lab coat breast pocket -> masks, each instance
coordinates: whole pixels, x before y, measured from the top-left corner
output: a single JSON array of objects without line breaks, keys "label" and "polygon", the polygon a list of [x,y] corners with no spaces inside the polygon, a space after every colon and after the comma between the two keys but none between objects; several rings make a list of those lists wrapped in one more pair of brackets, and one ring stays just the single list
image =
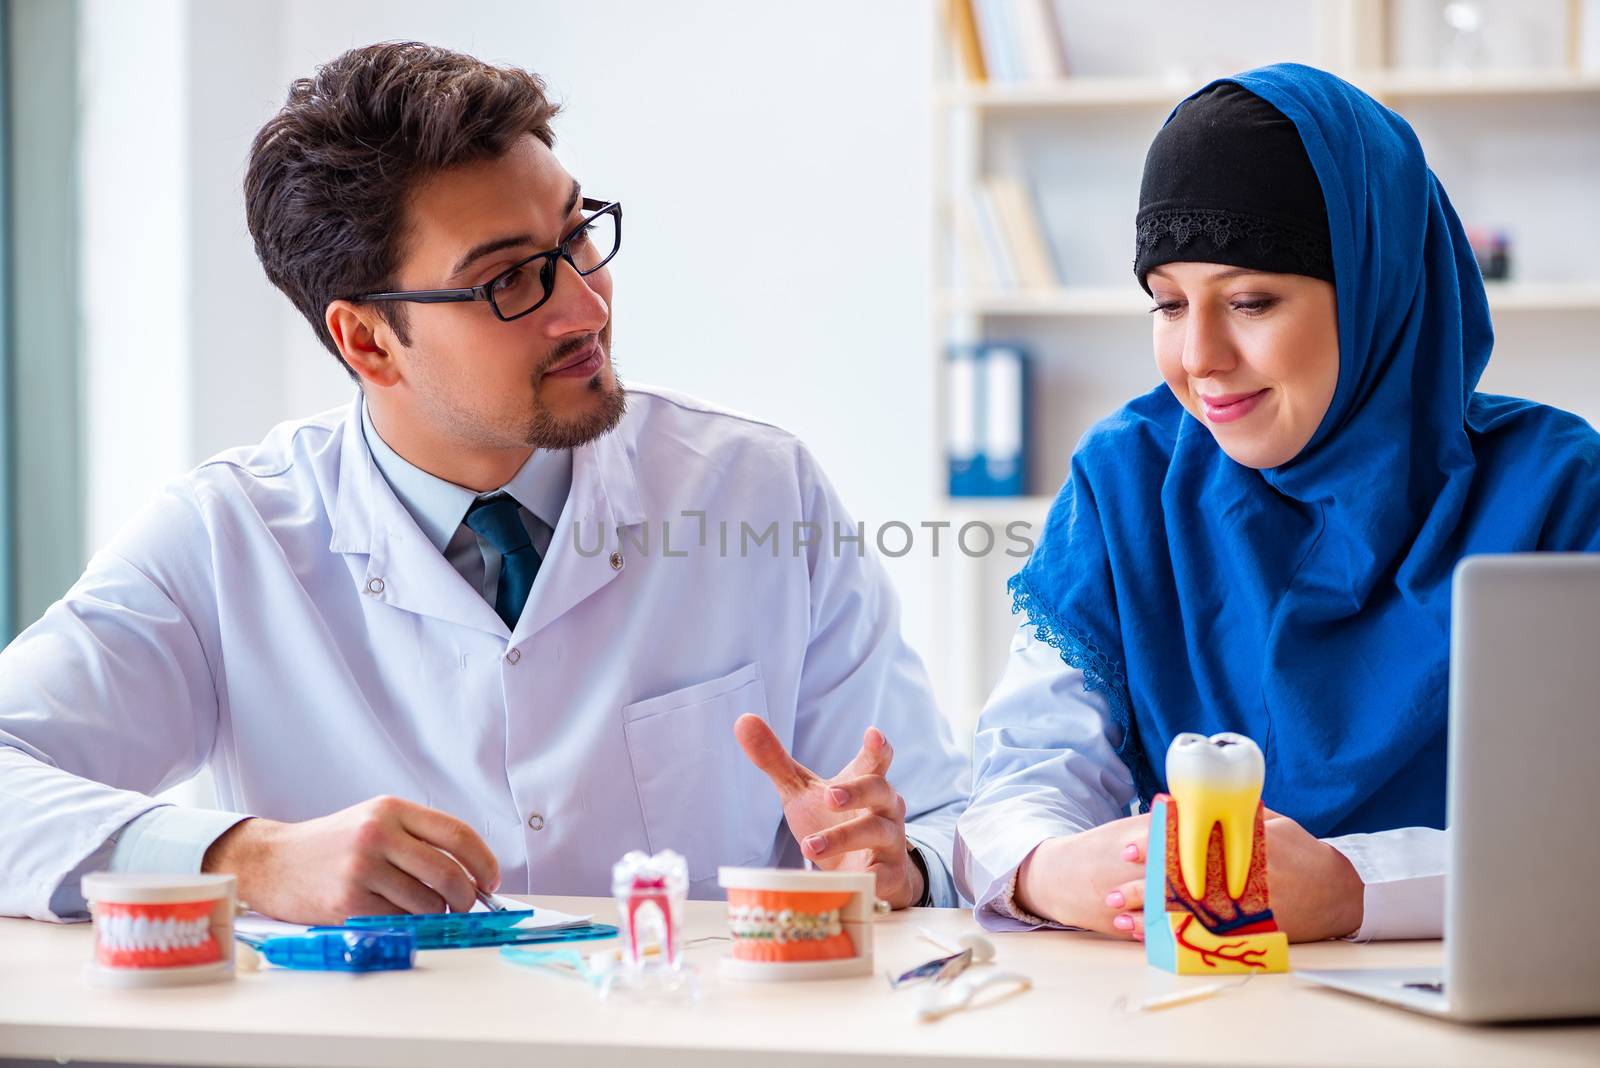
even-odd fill
[{"label": "lab coat breast pocket", "polygon": [[768,860],[783,812],[770,780],[746,758],[733,733],[733,723],[746,712],[767,719],[766,695],[759,664],[750,663],[725,676],[624,706],[622,711],[626,741],[640,799],[645,828],[651,852],[671,848],[686,857],[690,882],[714,878],[719,865],[745,865]]}]

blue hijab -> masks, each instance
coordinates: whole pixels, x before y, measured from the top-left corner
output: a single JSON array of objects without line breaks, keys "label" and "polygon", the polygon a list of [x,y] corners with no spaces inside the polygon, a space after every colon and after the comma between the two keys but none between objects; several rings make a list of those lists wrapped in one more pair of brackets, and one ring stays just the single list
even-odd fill
[{"label": "blue hijab", "polygon": [[1444,827],[1450,593],[1453,568],[1465,555],[1491,552],[1600,549],[1600,435],[1575,415],[1527,401],[1475,392],[1494,342],[1484,286],[1458,218],[1404,119],[1334,75],[1301,65],[1280,63],[1228,78],[1277,107],[1297,128],[1323,191],[1333,252],[1341,368],[1331,406],[1305,449],[1285,466],[1257,471],[1232,461],[1164,386],[1136,399],[1094,427],[1080,443],[1034,554],[1009,584],[1016,607],[1107,702],[1122,736],[1119,748],[1146,802],[1164,786],[1164,753],[1176,733],[1234,731],[1260,742],[1267,760],[1264,801],[1319,836],[1414,826]]}]

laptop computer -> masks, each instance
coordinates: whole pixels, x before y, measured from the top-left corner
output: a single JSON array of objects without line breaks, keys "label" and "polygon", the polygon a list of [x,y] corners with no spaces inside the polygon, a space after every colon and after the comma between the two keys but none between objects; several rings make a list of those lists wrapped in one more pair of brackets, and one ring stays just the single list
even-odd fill
[{"label": "laptop computer", "polygon": [[1469,557],[1455,569],[1452,601],[1447,812],[1449,831],[1443,969],[1299,970],[1298,975],[1330,987],[1422,1012],[1465,1021],[1500,1021],[1600,1015],[1600,554],[1533,554]]}]

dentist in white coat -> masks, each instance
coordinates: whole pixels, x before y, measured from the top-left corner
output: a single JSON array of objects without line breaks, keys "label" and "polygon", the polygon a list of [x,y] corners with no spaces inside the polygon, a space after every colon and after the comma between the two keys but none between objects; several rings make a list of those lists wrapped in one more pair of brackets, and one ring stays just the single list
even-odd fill
[{"label": "dentist in white coat", "polygon": [[[253,144],[245,188],[250,229],[265,268],[360,386],[347,408],[274,429],[261,444],[224,453],[174,482],[97,555],[74,587],[0,656],[0,913],[62,920],[82,913],[77,880],[89,870],[235,872],[242,898],[262,912],[301,922],[338,922],[348,914],[471,908],[477,888],[550,894],[607,894],[610,866],[627,849],[675,849],[687,856],[693,896],[715,896],[718,865],[799,865],[874,870],[880,895],[896,906],[956,903],[949,854],[968,779],[916,656],[901,640],[894,592],[808,451],[784,431],[667,392],[623,389],[610,363],[611,259],[620,244],[620,207],[585,196],[550,151],[552,108],[537,77],[420,44],[385,44],[347,52],[299,83]],[[164,806],[149,796],[209,766],[219,787],[219,811]],[[225,337],[198,356],[227,361]]]}]

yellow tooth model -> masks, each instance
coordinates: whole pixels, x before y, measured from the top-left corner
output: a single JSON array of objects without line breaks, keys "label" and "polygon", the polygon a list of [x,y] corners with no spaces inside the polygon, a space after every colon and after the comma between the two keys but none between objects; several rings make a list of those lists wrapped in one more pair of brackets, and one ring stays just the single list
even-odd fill
[{"label": "yellow tooth model", "polygon": [[1260,797],[1264,776],[1263,754],[1250,738],[1226,732],[1209,737],[1187,732],[1174,738],[1167,755],[1167,780],[1171,793],[1158,795],[1153,801],[1146,875],[1146,951],[1149,964],[1182,975],[1288,971],[1287,937],[1277,928],[1269,904],[1264,827]]}]

